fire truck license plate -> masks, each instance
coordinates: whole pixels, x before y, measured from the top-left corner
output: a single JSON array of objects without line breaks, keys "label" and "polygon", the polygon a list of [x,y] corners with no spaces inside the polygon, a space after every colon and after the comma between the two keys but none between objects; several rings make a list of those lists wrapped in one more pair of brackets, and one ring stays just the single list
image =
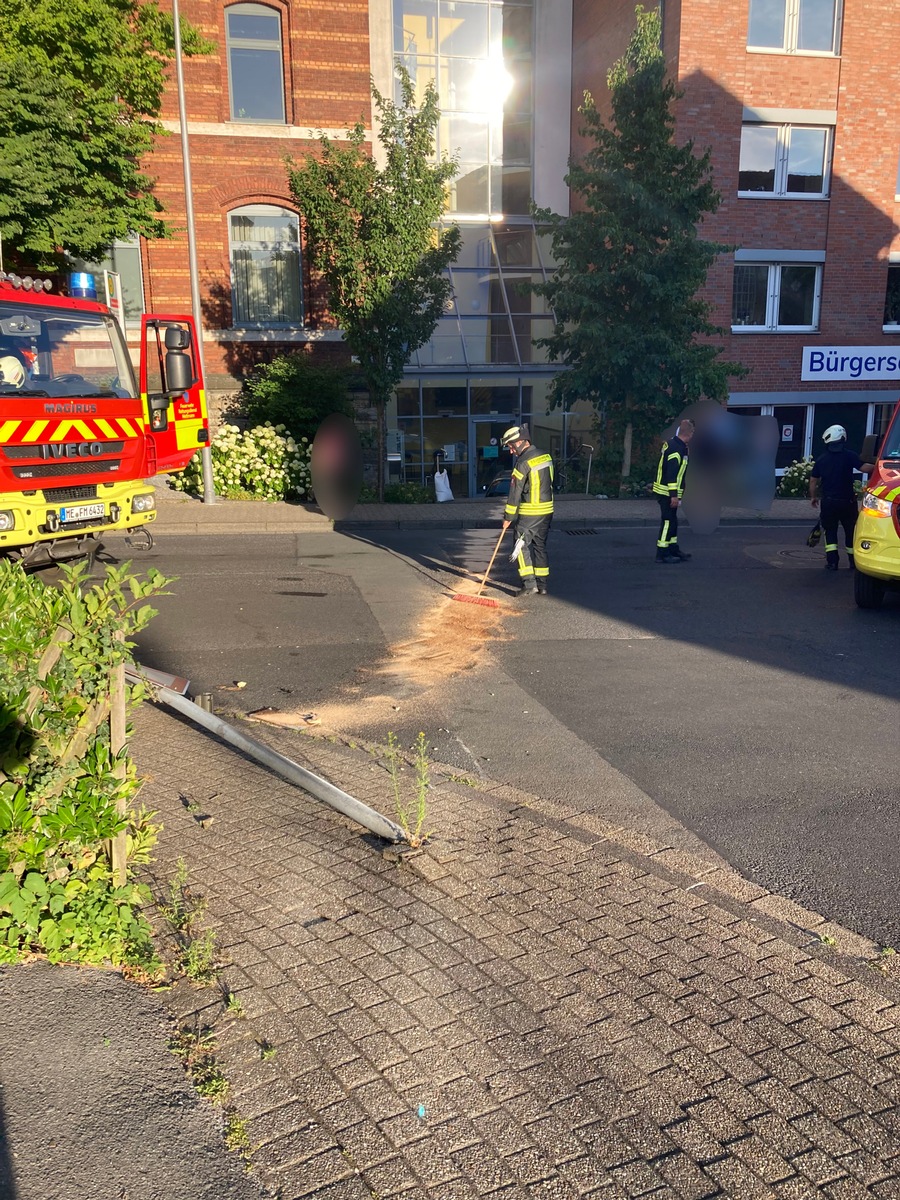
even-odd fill
[{"label": "fire truck license plate", "polygon": [[101,503],[70,507],[64,507],[60,509],[60,522],[65,523],[103,518],[105,514],[105,506]]}]

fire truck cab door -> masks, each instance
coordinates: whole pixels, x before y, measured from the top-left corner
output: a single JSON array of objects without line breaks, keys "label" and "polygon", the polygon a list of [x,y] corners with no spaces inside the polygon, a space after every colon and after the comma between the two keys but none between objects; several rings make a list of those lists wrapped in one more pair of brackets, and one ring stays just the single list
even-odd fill
[{"label": "fire truck cab door", "polygon": [[[145,411],[147,435],[147,475],[183,469],[196,452],[209,441],[207,409],[195,324],[189,315],[154,315],[142,316],[140,370],[140,392]],[[167,346],[167,341],[173,345],[182,344],[175,352],[190,356],[192,384],[184,391],[169,397],[165,407],[155,408],[161,401],[151,402],[151,397],[158,397],[170,388],[167,373],[167,356],[174,351]]]}]

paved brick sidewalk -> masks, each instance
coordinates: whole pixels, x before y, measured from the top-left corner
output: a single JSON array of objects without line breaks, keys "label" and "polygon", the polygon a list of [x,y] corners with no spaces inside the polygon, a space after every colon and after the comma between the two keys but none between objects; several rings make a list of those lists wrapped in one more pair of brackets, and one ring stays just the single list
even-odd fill
[{"label": "paved brick sidewalk", "polygon": [[[605,1198],[836,1200],[900,1198],[900,991],[861,939],[847,938],[732,876],[685,874],[706,869],[543,799],[437,776],[428,817],[437,837],[425,855],[401,864],[386,860],[372,839],[330,810],[172,717],[146,706],[138,715],[134,747],[140,768],[152,776],[141,797],[166,822],[157,870],[164,879],[183,856],[193,888],[205,895],[223,959],[222,985],[240,997],[247,1017],[230,1019],[214,989],[172,992],[182,1021],[218,1021],[220,1051],[237,1109],[249,1118],[256,1170],[286,1200],[314,1195],[321,1200],[428,1200]],[[390,815],[392,784],[384,767],[365,749],[256,725],[250,731]],[[825,931],[838,936],[839,950],[822,943]]]}]

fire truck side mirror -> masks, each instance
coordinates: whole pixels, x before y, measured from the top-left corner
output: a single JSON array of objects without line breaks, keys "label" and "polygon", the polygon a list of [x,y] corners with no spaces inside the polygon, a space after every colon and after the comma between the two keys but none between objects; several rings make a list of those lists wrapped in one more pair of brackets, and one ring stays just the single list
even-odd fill
[{"label": "fire truck side mirror", "polygon": [[860,456],[864,462],[875,463],[878,448],[879,438],[875,433],[865,436]]},{"label": "fire truck side mirror", "polygon": [[193,371],[191,356],[182,349],[168,349],[165,358],[166,390],[168,394],[176,394],[189,390],[196,382]]}]

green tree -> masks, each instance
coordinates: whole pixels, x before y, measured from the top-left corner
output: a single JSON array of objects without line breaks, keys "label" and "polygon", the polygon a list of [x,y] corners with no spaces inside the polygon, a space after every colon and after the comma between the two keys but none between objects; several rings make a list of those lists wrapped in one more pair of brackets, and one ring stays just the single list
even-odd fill
[{"label": "green tree", "polygon": [[322,421],[333,412],[351,416],[351,406],[348,393],[349,374],[346,370],[326,364],[317,366],[302,352],[276,356],[270,363],[256,365],[244,379],[236,401],[237,408],[254,423],[283,424],[297,440],[305,436],[311,443]]},{"label": "green tree", "polygon": [[373,85],[372,93],[385,164],[382,168],[364,148],[365,132],[362,122],[347,131],[347,143],[341,144],[321,136],[318,156],[308,156],[301,167],[288,160],[290,189],[304,219],[311,262],[325,280],[329,307],[364,375],[377,414],[378,496],[383,499],[385,459],[385,406],[393,388],[399,383],[410,354],[428,341],[453,291],[444,269],[457,257],[461,239],[457,226],[440,231],[435,227],[446,206],[446,187],[457,171],[456,162],[445,157],[435,162],[435,132],[440,115],[436,89],[430,82],[418,107],[409,74],[397,64],[401,101],[384,98]]},{"label": "green tree", "polygon": [[[40,271],[63,266],[65,253],[84,259],[102,258],[112,241],[140,235],[159,238],[167,232],[152,190],[153,181],[139,169],[162,127],[156,122],[166,81],[166,68],[174,53],[174,29],[171,16],[162,12],[154,0],[4,0],[0,8],[0,231],[6,250]],[[208,52],[210,47],[189,24],[181,23],[184,53]]]},{"label": "green tree", "polygon": [[551,401],[557,405],[589,398],[595,405],[607,432],[623,437],[622,476],[630,474],[632,438],[645,445],[690,402],[700,398],[723,399],[731,376],[743,373],[741,365],[720,360],[721,348],[707,339],[723,332],[709,321],[710,307],[698,294],[716,257],[729,247],[701,238],[698,228],[707,214],[715,213],[722,199],[712,184],[709,152],[697,155],[692,141],[680,147],[674,141],[673,103],[680,94],[666,72],[659,13],[637,6],[636,27],[626,53],[607,73],[612,119],[607,128],[587,92],[581,110],[583,134],[591,143],[583,158],[571,164],[566,180],[577,203],[569,218],[538,209],[534,216],[550,228],[558,268],[552,280],[535,289],[552,303],[557,322],[551,335],[537,343],[547,347],[551,359],[567,366],[555,379]]}]

